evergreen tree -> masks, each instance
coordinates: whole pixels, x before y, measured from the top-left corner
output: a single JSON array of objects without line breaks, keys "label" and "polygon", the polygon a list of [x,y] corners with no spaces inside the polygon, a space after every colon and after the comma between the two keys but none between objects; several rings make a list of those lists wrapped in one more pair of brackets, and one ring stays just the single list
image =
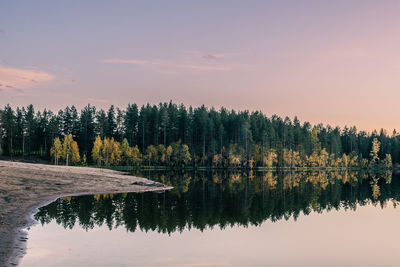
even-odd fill
[{"label": "evergreen tree", "polygon": [[111,105],[107,113],[106,127],[105,136],[111,138],[115,137],[116,129],[117,131],[116,127],[115,110],[113,105]]},{"label": "evergreen tree", "polygon": [[13,139],[15,135],[15,115],[13,109],[8,105],[7,105],[2,113],[2,119],[1,117],[2,122],[3,134],[3,138],[5,141],[4,143],[6,144],[5,148],[5,154],[6,154],[12,158],[15,144],[13,143]]},{"label": "evergreen tree", "polygon": [[92,150],[95,137],[95,126],[96,128],[95,121],[96,109],[88,104],[87,106],[82,109],[80,116],[80,128],[78,141],[79,147],[81,147],[83,154],[87,159],[90,154],[89,154]]},{"label": "evergreen tree", "polygon": [[137,140],[138,122],[138,109],[136,104],[130,105],[132,104],[129,104],[126,110],[124,121],[125,132],[125,136],[128,140],[130,144],[137,144]]}]

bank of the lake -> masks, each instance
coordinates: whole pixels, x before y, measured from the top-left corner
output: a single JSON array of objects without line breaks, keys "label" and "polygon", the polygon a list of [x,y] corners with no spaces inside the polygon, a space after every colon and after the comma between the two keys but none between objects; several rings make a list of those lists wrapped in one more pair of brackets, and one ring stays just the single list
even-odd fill
[{"label": "bank of the lake", "polygon": [[35,223],[31,216],[37,208],[62,196],[104,193],[113,193],[138,192],[164,190],[171,189],[162,184],[143,178],[127,175],[120,172],[111,170],[82,167],[77,167],[57,166],[4,161],[0,161],[0,262],[0,266],[10,266],[17,265],[19,260],[24,254],[26,247],[26,242],[27,238],[26,233],[23,229],[29,227]]}]

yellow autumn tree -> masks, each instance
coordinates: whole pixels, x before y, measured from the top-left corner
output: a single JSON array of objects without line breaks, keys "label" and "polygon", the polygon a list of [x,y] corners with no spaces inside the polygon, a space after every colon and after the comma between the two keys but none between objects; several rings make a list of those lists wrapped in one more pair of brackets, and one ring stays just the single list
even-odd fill
[{"label": "yellow autumn tree", "polygon": [[228,157],[229,162],[230,166],[235,167],[239,167],[241,163],[241,157],[240,155],[236,155],[232,153],[230,153]]},{"label": "yellow autumn tree", "polygon": [[55,165],[58,165],[58,162],[60,158],[62,155],[62,145],[60,140],[57,136],[57,138],[55,138],[53,142],[53,146],[51,148],[50,153],[52,157],[53,155]]},{"label": "yellow autumn tree", "polygon": [[321,150],[320,149],[319,156],[319,166],[322,167],[326,167],[328,164],[329,159],[329,155],[327,151],[326,152],[325,148]]},{"label": "yellow autumn tree", "polygon": [[179,152],[179,157],[182,164],[187,165],[191,160],[191,156],[190,154],[188,145],[184,144],[183,144],[179,146],[180,151]]},{"label": "yellow autumn tree", "polygon": [[111,138],[110,143],[111,147],[110,164],[115,165],[119,165],[121,161],[121,156],[122,152],[121,150],[120,143],[114,140],[114,138]]},{"label": "yellow autumn tree", "polygon": [[347,168],[348,168],[349,162],[349,157],[344,153],[342,156],[342,167]]},{"label": "yellow autumn tree", "polygon": [[121,152],[121,159],[122,163],[126,165],[130,165],[132,161],[132,156],[133,150],[130,146],[128,140],[125,138],[124,138],[120,146]]},{"label": "yellow autumn tree", "polygon": [[166,153],[166,149],[164,145],[163,144],[159,144],[161,145],[158,145],[157,150],[158,148],[158,156],[160,163],[164,165],[166,161],[167,156]]},{"label": "yellow autumn tree", "polygon": [[274,189],[276,187],[277,183],[277,175],[276,175],[272,172],[266,172],[263,177],[264,180],[266,185],[271,189]]},{"label": "yellow autumn tree", "polygon": [[383,161],[384,167],[389,168],[393,167],[392,166],[392,158],[390,154],[386,154],[386,156],[384,160]]},{"label": "yellow autumn tree", "polygon": [[61,158],[65,159],[66,161],[66,165],[68,166],[70,161],[71,161],[76,164],[80,162],[80,158],[79,149],[77,142],[73,140],[73,138],[71,134],[64,136],[64,140],[62,148]]},{"label": "yellow autumn tree", "polygon": [[73,141],[71,145],[72,153],[72,161],[75,165],[76,164],[80,163],[81,159],[80,156],[79,149],[78,145],[76,141]]},{"label": "yellow autumn tree", "polygon": [[285,167],[289,167],[292,168],[297,167],[301,167],[302,162],[301,161],[300,153],[291,149],[287,149],[285,147],[282,151],[283,163]]},{"label": "yellow autumn tree", "polygon": [[309,167],[318,167],[319,165],[319,156],[316,150],[314,150],[312,154],[306,157],[307,161]]},{"label": "yellow autumn tree", "polygon": [[132,148],[132,161],[135,166],[136,164],[136,166],[141,164],[142,162],[142,155],[137,145],[136,146]]},{"label": "yellow autumn tree", "polygon": [[229,145],[228,154],[228,162],[230,167],[240,167],[242,160],[242,156],[240,152],[241,151],[237,151],[237,146],[233,144],[231,144]]},{"label": "yellow autumn tree", "polygon": [[102,159],[102,152],[103,142],[100,137],[101,136],[97,136],[94,142],[92,152],[92,158],[93,160],[98,166],[101,165]]},{"label": "yellow autumn tree", "polygon": [[105,166],[110,166],[111,155],[113,151],[113,145],[110,139],[111,138],[106,138],[103,140],[103,144],[101,152],[102,154],[102,158],[104,162]]},{"label": "yellow autumn tree", "polygon": [[328,159],[328,166],[331,167],[337,167],[337,163],[336,158],[334,153],[331,153]]},{"label": "yellow autumn tree", "polygon": [[222,161],[222,155],[220,154],[216,154],[214,155],[213,156],[213,163],[214,167],[219,167],[221,165]]},{"label": "yellow autumn tree", "polygon": [[350,153],[352,154],[349,154],[349,160],[348,167],[350,168],[357,167],[359,165],[358,162],[358,155],[354,153]]},{"label": "yellow autumn tree", "polygon": [[370,154],[370,163],[373,165],[379,161],[379,157],[378,154],[380,150],[380,143],[377,138],[374,138],[372,142],[372,144]]},{"label": "yellow autumn tree", "polygon": [[173,149],[171,145],[169,145],[166,149],[166,160],[167,164],[170,164],[172,153],[173,155]]},{"label": "yellow autumn tree", "polygon": [[145,156],[148,162],[149,167],[152,163],[156,163],[157,161],[157,148],[155,146],[151,145],[147,147],[146,152],[146,156]]},{"label": "yellow autumn tree", "polygon": [[269,149],[266,153],[265,157],[264,158],[265,163],[266,167],[271,169],[273,167],[277,164],[278,160],[277,162],[278,157],[277,153],[275,149]]},{"label": "yellow autumn tree", "polygon": [[[104,138],[103,143],[101,147],[101,157],[103,161],[105,166],[116,165],[120,164],[121,163],[122,151],[120,143],[114,140],[114,138]],[[129,144],[127,146],[129,151]]]}]

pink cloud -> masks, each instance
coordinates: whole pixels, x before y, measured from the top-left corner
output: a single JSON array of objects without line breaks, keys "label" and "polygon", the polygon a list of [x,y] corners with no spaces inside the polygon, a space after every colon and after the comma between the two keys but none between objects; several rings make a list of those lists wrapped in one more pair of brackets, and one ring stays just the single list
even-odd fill
[{"label": "pink cloud", "polygon": [[146,66],[147,65],[157,66],[163,64],[160,62],[144,60],[138,60],[120,59],[109,59],[102,62],[106,63],[110,63],[125,64],[133,64]]},{"label": "pink cloud", "polygon": [[108,101],[104,99],[92,98],[86,98],[87,101],[91,103],[108,103]]},{"label": "pink cloud", "polygon": [[233,67],[229,65],[212,65],[196,64],[180,63],[168,61],[153,61],[147,60],[125,59],[121,59],[115,58],[117,59],[108,59],[103,61],[104,63],[119,64],[131,64],[138,65],[151,68],[162,73],[171,74],[175,74],[177,70],[181,69],[182,70],[207,71],[229,71],[233,69]]},{"label": "pink cloud", "polygon": [[203,56],[202,57],[202,58],[206,59],[217,60],[215,59],[219,59],[225,56],[221,54],[208,54]]},{"label": "pink cloud", "polygon": [[26,69],[14,68],[3,66],[0,65],[0,86],[2,89],[23,88],[27,88],[34,87],[42,83],[52,81],[56,77],[49,73],[43,71]]},{"label": "pink cloud", "polygon": [[202,71],[229,71],[233,69],[233,68],[234,67],[225,65],[223,66],[217,66],[199,65],[175,65],[175,67],[179,68],[195,70]]},{"label": "pink cloud", "polygon": [[0,28],[0,33],[3,34],[5,34],[5,31],[1,29]]}]

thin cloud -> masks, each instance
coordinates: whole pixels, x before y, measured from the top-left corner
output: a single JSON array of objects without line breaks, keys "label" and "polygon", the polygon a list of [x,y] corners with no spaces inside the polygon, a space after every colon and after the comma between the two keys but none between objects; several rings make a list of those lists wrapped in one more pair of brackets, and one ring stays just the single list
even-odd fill
[{"label": "thin cloud", "polygon": [[222,54],[208,54],[201,57],[205,59],[216,60],[224,57],[224,55]]},{"label": "thin cloud", "polygon": [[198,59],[198,58],[214,60],[218,59],[227,58],[231,58],[239,56],[243,56],[248,55],[248,53],[240,52],[231,52],[215,53],[211,53],[202,51],[192,50],[186,50],[181,52],[183,53],[183,54],[193,59]]},{"label": "thin cloud", "polygon": [[108,101],[104,99],[92,98],[86,98],[86,100],[90,103],[108,103]]},{"label": "thin cloud", "polygon": [[0,30],[0,34],[5,34],[5,31],[1,29]]},{"label": "thin cloud", "polygon": [[104,63],[119,64],[132,64],[151,68],[156,70],[160,72],[164,72],[170,74],[176,73],[176,70],[184,70],[205,71],[231,71],[233,68],[233,66],[227,65],[215,65],[195,64],[179,63],[168,61],[154,61],[148,60],[126,59],[120,59],[116,58],[114,59],[108,59],[103,61]]},{"label": "thin cloud", "polygon": [[26,69],[14,68],[3,66],[0,65],[0,88],[5,89],[9,89],[18,88],[16,89],[30,88],[36,86],[40,84],[54,80],[56,78],[52,74],[42,71]]},{"label": "thin cloud", "polygon": [[102,62],[106,63],[110,63],[123,64],[133,64],[147,66],[151,65],[152,66],[158,66],[162,64],[161,62],[152,61],[144,60],[138,60],[120,59],[109,59]]}]

